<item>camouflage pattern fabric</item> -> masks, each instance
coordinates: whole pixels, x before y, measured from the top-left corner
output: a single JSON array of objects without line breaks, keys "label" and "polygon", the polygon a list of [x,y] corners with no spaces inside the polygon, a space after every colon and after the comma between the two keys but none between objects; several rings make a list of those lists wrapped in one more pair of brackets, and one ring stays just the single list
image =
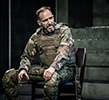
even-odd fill
[{"label": "camouflage pattern fabric", "polygon": [[9,69],[11,70],[6,71],[2,79],[3,82],[3,86],[5,90],[6,94],[6,96],[7,100],[18,100],[17,91],[17,87],[18,79],[17,74],[18,76],[18,70],[13,69]]},{"label": "camouflage pattern fabric", "polygon": [[36,83],[40,81],[44,81],[43,76],[44,70],[46,69],[39,67],[31,67],[29,71],[28,70],[29,79],[31,79],[27,82],[32,83]]},{"label": "camouflage pattern fabric", "polygon": [[[49,81],[47,81],[44,87],[44,95],[43,100],[57,100],[58,96],[58,88],[59,84],[62,84],[72,80],[73,78],[73,68],[71,67],[72,68],[66,67],[65,67],[60,70],[54,73]],[[8,70],[4,75],[2,81],[3,79],[3,84],[6,94],[6,96],[7,100],[18,100],[17,89],[18,77],[17,79],[18,74],[18,70],[12,69],[10,70]],[[39,67],[31,67],[31,68],[28,73],[30,81],[29,79],[28,83],[36,83],[40,81],[44,81],[43,76],[44,70],[46,69]]]},{"label": "camouflage pattern fabric", "polygon": [[[66,63],[68,66],[68,64],[75,63],[75,59],[74,45],[74,41],[72,37],[70,28],[67,26],[61,23],[62,24],[56,24],[55,27],[55,32],[52,34],[49,34],[49,36],[45,35],[42,29],[42,28],[37,29],[35,33],[32,35],[27,44],[24,51],[23,55],[21,57],[22,61],[21,59],[19,70],[23,69],[22,68],[27,70],[27,72],[33,63],[34,61],[34,56],[38,53],[40,53],[40,49],[39,51],[37,47],[39,43],[38,38],[41,36],[45,37],[43,38],[48,37],[53,37],[54,34],[54,33],[57,34],[58,34],[60,38],[60,42],[57,41],[56,38],[53,39],[55,44],[57,44],[56,51],[57,54],[54,56],[54,60],[52,62],[50,66],[46,66],[46,68],[50,67],[51,66],[55,68],[56,70],[60,70],[62,66],[63,68],[64,64],[66,67]],[[42,63],[45,63],[44,60],[40,59],[42,61],[41,63],[40,63],[43,68],[45,66],[43,66],[44,64]],[[48,61],[45,62],[48,62],[49,63],[50,58]],[[48,49],[49,51],[52,49]],[[50,41],[52,40],[48,41],[51,43]],[[41,57],[43,58],[45,56]],[[74,55],[74,56],[70,56],[73,55]],[[47,48],[49,48],[48,46]],[[53,56],[52,54],[51,56]]]},{"label": "camouflage pattern fabric", "polygon": [[73,68],[65,67],[60,70],[54,73],[50,80],[45,84],[44,89],[44,95],[43,100],[57,100],[59,95],[58,92],[59,85],[60,85],[72,80],[73,78]]}]

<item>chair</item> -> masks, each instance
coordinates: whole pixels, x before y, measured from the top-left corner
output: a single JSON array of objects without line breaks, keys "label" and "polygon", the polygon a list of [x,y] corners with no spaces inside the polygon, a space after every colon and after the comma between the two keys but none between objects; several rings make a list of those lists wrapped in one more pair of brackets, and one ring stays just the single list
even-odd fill
[{"label": "chair", "polygon": [[[78,48],[76,52],[76,64],[74,72],[74,80],[71,81],[73,82],[68,82],[60,86],[59,87],[59,94],[64,93],[69,93],[72,94],[70,93],[74,94],[71,96],[74,96],[76,100],[82,100],[82,90],[83,82],[84,72],[85,66],[86,52],[86,48]],[[32,100],[35,100],[35,98],[40,97],[42,97],[42,94],[35,94],[35,88],[43,88],[44,86],[44,82],[39,82],[36,84],[32,84]],[[60,95],[59,98],[60,100]]]}]

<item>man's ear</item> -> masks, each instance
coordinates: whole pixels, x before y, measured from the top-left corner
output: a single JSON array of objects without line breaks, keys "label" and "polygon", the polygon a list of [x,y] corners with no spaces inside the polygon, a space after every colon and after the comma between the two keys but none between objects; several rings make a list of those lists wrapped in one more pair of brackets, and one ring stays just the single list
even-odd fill
[{"label": "man's ear", "polygon": [[41,26],[41,24],[39,20],[37,20],[38,25]]}]

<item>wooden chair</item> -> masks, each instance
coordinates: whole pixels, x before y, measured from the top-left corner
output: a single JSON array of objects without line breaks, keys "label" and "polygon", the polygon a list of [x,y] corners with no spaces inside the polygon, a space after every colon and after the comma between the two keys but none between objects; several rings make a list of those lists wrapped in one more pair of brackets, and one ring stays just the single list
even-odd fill
[{"label": "wooden chair", "polygon": [[[73,82],[68,82],[60,86],[59,87],[59,94],[64,93],[69,93],[72,94],[70,93],[74,94],[71,96],[74,96],[76,100],[82,100],[82,90],[83,82],[84,72],[85,66],[86,52],[86,48],[78,48],[76,52],[76,64],[74,72],[75,73],[74,76],[74,80],[71,81]],[[36,100],[34,99],[38,97],[43,97],[42,94],[35,94],[35,88],[43,88],[44,87],[44,83],[46,82],[39,82],[36,84],[32,84],[32,100]],[[61,97],[59,95],[59,100],[60,100]]]}]

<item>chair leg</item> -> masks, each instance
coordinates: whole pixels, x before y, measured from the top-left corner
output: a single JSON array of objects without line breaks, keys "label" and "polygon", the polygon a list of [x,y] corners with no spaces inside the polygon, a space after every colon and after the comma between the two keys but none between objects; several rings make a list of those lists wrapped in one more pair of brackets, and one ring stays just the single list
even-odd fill
[{"label": "chair leg", "polygon": [[32,98],[31,96],[32,100],[35,100],[34,96],[35,92],[34,84],[32,84]]},{"label": "chair leg", "polygon": [[81,93],[82,91],[80,82],[77,80],[76,81],[75,87],[76,91],[76,100],[82,100],[82,94]]}]

